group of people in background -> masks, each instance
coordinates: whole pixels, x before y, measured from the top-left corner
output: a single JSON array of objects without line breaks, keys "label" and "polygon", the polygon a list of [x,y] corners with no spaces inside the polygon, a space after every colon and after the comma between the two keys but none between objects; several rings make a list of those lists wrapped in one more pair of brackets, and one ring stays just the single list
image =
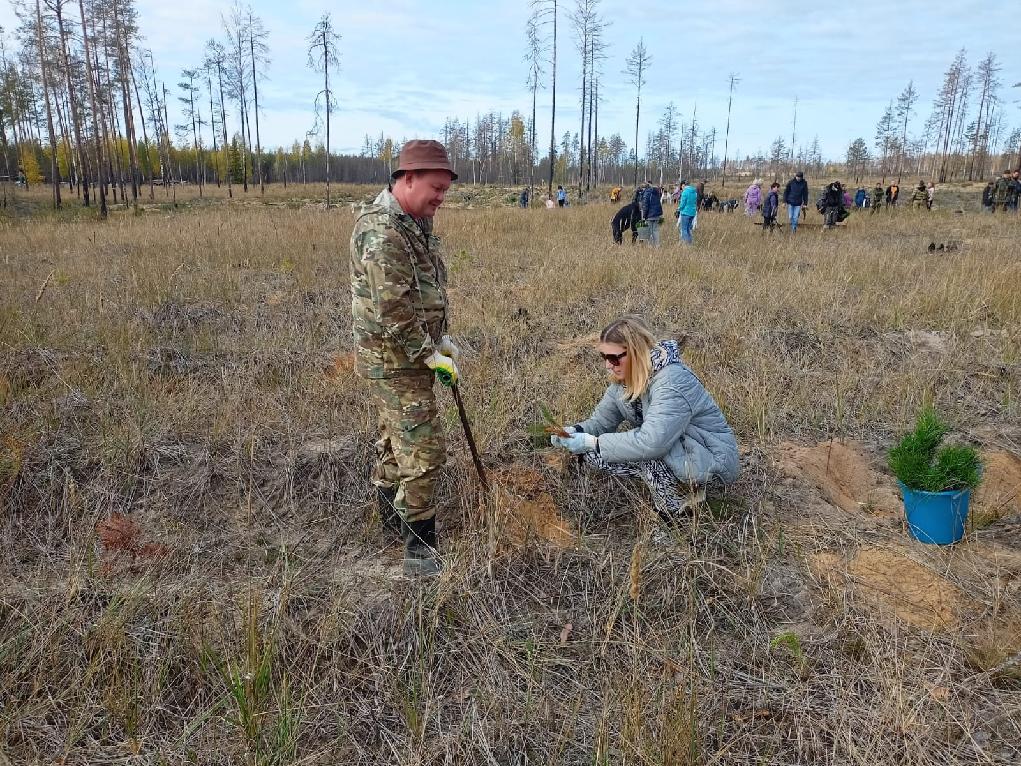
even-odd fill
[{"label": "group of people in background", "polygon": [[1017,213],[1021,196],[1021,171],[1016,169],[1012,171],[1008,169],[995,181],[990,181],[984,189],[982,197],[982,204],[984,212],[993,213],[999,211],[1007,213]]},{"label": "group of people in background", "polygon": [[[619,209],[611,221],[611,230],[615,244],[622,244],[624,231],[630,229],[632,243],[641,240],[657,247],[661,244],[661,229],[664,219],[664,206],[672,202],[677,204],[675,215],[681,243],[691,244],[704,192],[704,182],[691,183],[683,179],[672,194],[647,181],[637,189],[631,201]],[[616,186],[611,194],[611,201],[619,201],[621,188]]]},{"label": "group of people in background", "polygon": [[[631,242],[642,241],[659,247],[665,206],[676,203],[675,215],[681,244],[692,244],[699,211],[703,209],[733,210],[741,203],[736,199],[721,200],[714,194],[706,194],[704,181],[693,183],[683,180],[671,192],[668,187],[661,188],[647,181],[638,187],[630,201],[618,210],[610,222],[614,243],[623,244],[624,231],[631,230]],[[803,171],[798,171],[781,190],[780,184],[774,181],[766,190],[762,179],[755,179],[743,194],[744,212],[749,218],[761,215],[763,231],[771,232],[780,226],[778,219],[781,202],[786,206],[788,223],[791,233],[795,233],[806,215],[809,202],[809,185]],[[870,209],[874,215],[884,208],[897,208],[900,198],[900,185],[895,182],[885,186],[878,181],[871,190],[859,185],[853,194],[835,179],[825,187],[816,201],[816,209],[824,218],[823,229],[831,229],[848,218],[851,209]],[[989,182],[982,194],[983,209],[991,213],[998,210],[1017,213],[1021,198],[1021,172],[1006,170],[998,180]],[[913,210],[932,210],[937,186],[934,182],[919,180],[907,200]],[[619,202],[623,194],[623,187],[615,186],[610,195],[610,202]],[[566,199],[562,187],[558,187],[558,200]],[[551,196],[546,206],[554,207]]]},{"label": "group of people in background", "polygon": [[[553,209],[556,207],[568,207],[568,200],[567,193],[562,185],[558,185],[556,195],[551,194],[547,194],[544,202],[546,209]],[[529,208],[531,201],[530,190],[525,186],[518,196],[518,206],[524,209]]]}]

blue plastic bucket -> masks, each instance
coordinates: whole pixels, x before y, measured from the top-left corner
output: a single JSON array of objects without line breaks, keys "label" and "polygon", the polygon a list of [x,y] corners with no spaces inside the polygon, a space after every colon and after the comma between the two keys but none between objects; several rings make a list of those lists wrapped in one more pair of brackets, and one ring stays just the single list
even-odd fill
[{"label": "blue plastic bucket", "polygon": [[930,492],[911,489],[898,480],[902,495],[909,529],[913,537],[922,543],[943,545],[956,543],[963,538],[969,509],[970,489],[941,492]]}]

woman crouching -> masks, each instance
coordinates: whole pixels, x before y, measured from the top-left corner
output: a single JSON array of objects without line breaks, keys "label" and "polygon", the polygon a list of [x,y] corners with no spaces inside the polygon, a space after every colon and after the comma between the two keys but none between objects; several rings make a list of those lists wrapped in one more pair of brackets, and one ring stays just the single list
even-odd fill
[{"label": "woman crouching", "polygon": [[[597,349],[606,364],[611,383],[590,418],[574,426],[566,427],[569,437],[552,436],[551,443],[583,456],[588,466],[615,476],[639,477],[650,489],[655,508],[664,521],[677,521],[694,504],[705,500],[705,485],[714,478],[731,484],[740,472],[736,439],[715,401],[692,371],[681,360],[679,344],[673,340],[657,341],[641,317],[627,316],[612,323],[602,331]],[[627,420],[636,427],[619,433],[619,426]]]}]

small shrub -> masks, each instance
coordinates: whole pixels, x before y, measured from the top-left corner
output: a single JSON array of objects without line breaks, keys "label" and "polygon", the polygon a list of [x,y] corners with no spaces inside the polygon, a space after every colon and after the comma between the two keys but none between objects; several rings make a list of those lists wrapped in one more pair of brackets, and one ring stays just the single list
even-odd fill
[{"label": "small shrub", "polygon": [[900,441],[888,454],[889,466],[898,479],[910,489],[932,492],[937,492],[975,488],[981,481],[981,458],[973,447],[960,445],[939,447],[949,429],[930,406],[920,412],[914,431],[904,435]]}]

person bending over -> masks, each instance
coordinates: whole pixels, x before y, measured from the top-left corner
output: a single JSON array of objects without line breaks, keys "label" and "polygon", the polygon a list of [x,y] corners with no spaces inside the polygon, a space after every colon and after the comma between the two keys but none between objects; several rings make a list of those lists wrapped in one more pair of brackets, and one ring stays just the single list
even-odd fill
[{"label": "person bending over", "polygon": [[[588,467],[614,476],[639,478],[649,487],[656,511],[667,522],[677,521],[695,504],[705,500],[705,484],[716,478],[729,485],[740,473],[736,438],[716,402],[697,377],[681,359],[679,344],[673,340],[657,340],[641,317],[626,316],[603,328],[597,348],[609,372],[610,384],[591,416],[577,425],[566,427],[569,437],[551,436],[551,443],[582,456]],[[618,433],[619,426],[626,421],[635,427]]]},{"label": "person bending over", "polygon": [[641,219],[641,212],[638,204],[633,202],[620,208],[614,217],[611,222],[611,226],[614,242],[621,245],[623,241],[623,233],[626,229],[630,229],[632,234],[631,239],[632,243],[636,242],[637,236],[638,223]]}]

